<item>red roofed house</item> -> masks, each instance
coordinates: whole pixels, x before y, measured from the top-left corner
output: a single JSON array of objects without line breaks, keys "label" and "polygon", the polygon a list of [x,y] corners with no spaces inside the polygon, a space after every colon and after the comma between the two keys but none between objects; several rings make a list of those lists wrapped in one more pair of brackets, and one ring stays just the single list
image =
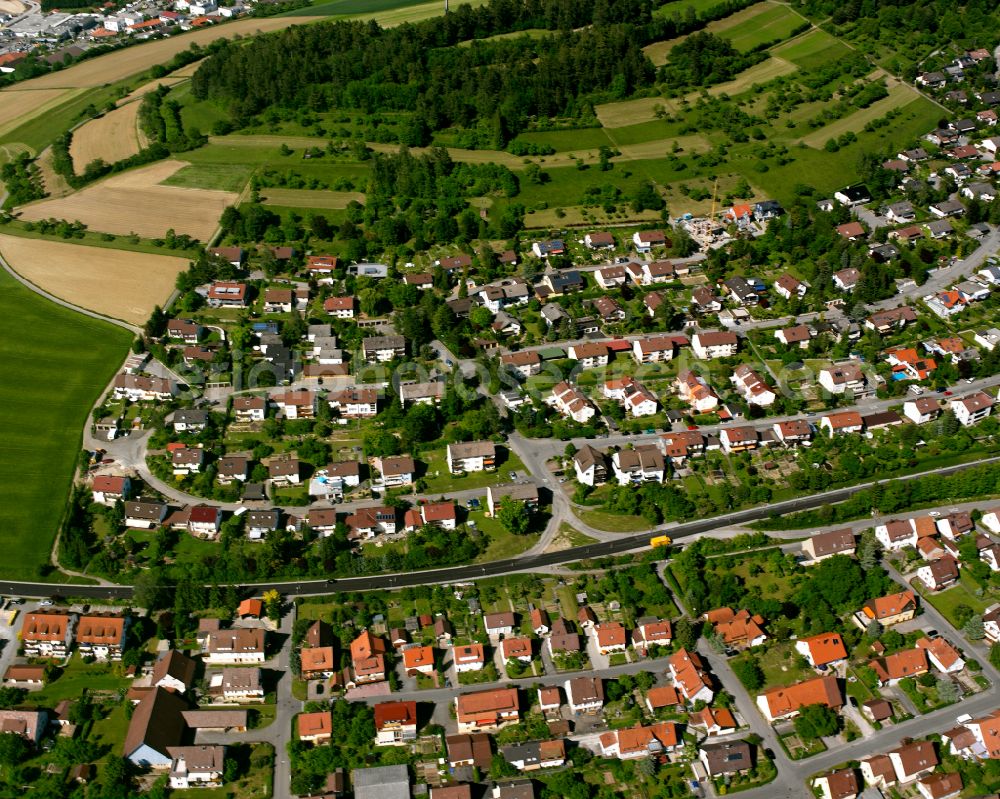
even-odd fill
[{"label": "red roofed house", "polygon": [[926,651],[920,648],[914,648],[897,652],[871,661],[869,664],[877,676],[880,686],[895,685],[902,679],[919,676],[929,671],[929,666]]},{"label": "red roofed house", "polygon": [[848,654],[840,633],[825,633],[796,641],[795,648],[809,663],[813,668],[820,668],[837,665],[847,660]]},{"label": "red roofed house", "polygon": [[102,505],[113,506],[119,501],[124,501],[128,499],[131,488],[131,482],[128,477],[107,475],[99,475],[94,477],[92,487],[94,501]]},{"label": "red roofed house", "polygon": [[797,715],[801,708],[808,705],[821,704],[832,709],[839,709],[844,703],[836,678],[829,676],[810,679],[790,686],[775,688],[762,694],[757,697],[757,705],[768,722]]},{"label": "red roofed house", "polygon": [[633,632],[632,639],[634,648],[644,656],[650,646],[669,647],[672,641],[672,626],[669,620],[651,621],[639,624]]},{"label": "red roofed house", "polygon": [[598,650],[602,655],[606,655],[617,652],[625,652],[627,648],[626,632],[624,627],[618,622],[597,624],[594,628]]},{"label": "red roofed house", "polygon": [[518,691],[514,688],[508,688],[462,694],[455,698],[456,716],[459,733],[467,733],[496,730],[520,722]]},{"label": "red roofed house", "polygon": [[679,726],[672,722],[663,722],[646,727],[641,726],[610,731],[602,734],[600,738],[603,757],[614,757],[622,760],[640,758],[672,751],[683,745]]},{"label": "red roofed house", "polygon": [[417,731],[417,707],[414,701],[404,702],[385,702],[374,705],[374,717],[376,729],[376,745],[383,746],[396,746],[406,744],[416,739]]},{"label": "red roofed house", "polygon": [[130,617],[111,614],[92,614],[80,616],[76,629],[76,643],[79,653],[84,657],[91,656],[98,660],[121,660],[126,634],[130,621]]}]

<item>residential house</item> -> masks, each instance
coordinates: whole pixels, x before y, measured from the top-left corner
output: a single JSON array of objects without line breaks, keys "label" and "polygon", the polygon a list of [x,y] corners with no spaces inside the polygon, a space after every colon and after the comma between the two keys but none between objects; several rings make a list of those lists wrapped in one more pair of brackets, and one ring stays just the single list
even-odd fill
[{"label": "residential house", "polygon": [[505,663],[513,659],[525,664],[530,664],[532,660],[532,644],[531,639],[522,637],[505,637],[500,642],[500,654],[501,660]]},{"label": "residential house", "polygon": [[905,401],[903,405],[903,415],[915,424],[924,424],[933,420],[940,416],[941,410],[939,402],[935,399],[928,397],[918,397],[917,399]]},{"label": "residential house", "polygon": [[328,394],[326,400],[331,409],[337,411],[342,418],[372,418],[377,414],[379,397],[377,388],[367,388],[359,386],[351,386]]},{"label": "residential house", "polygon": [[880,686],[893,686],[903,679],[917,677],[929,671],[929,665],[925,649],[914,648],[899,651],[870,661],[869,665],[875,673]]},{"label": "residential house", "polygon": [[910,306],[900,306],[896,308],[879,311],[869,316],[865,322],[866,327],[877,332],[882,335],[886,335],[890,333],[901,329],[909,323],[915,322],[917,318],[915,311]]},{"label": "residential house", "polygon": [[550,631],[550,620],[547,611],[543,608],[536,608],[532,607],[529,612],[529,619],[532,630],[536,636],[542,636],[546,634]]},{"label": "residential house", "polygon": [[223,781],[226,747],[222,745],[202,745],[190,746],[171,746],[166,748],[171,759],[169,770],[169,785],[172,790],[183,790],[191,788],[213,788],[221,786]]},{"label": "residential house", "polygon": [[213,308],[242,308],[247,306],[248,288],[245,283],[230,281],[216,281],[209,288],[207,294],[207,304]]},{"label": "residential house", "polygon": [[131,481],[129,477],[109,475],[96,475],[91,486],[94,502],[108,506],[113,506],[118,502],[127,500],[131,490]]},{"label": "residential house", "polygon": [[593,631],[597,648],[600,654],[605,655],[616,653],[624,653],[627,648],[626,629],[618,622],[609,622],[595,625]]},{"label": "residential house", "polygon": [[889,551],[898,551],[904,548],[916,546],[917,540],[917,532],[910,519],[902,520],[894,519],[875,526],[875,536],[884,550]]},{"label": "residential house", "polygon": [[675,385],[679,398],[690,405],[694,413],[708,413],[715,409],[719,403],[718,396],[703,377],[690,370],[685,370],[679,373],[675,381]]},{"label": "residential house", "polygon": [[517,626],[517,620],[514,613],[508,611],[489,614],[484,615],[484,626],[486,634],[492,638],[499,638],[511,635]]},{"label": "residential house", "polygon": [[578,677],[566,681],[563,686],[571,712],[575,715],[588,714],[599,714],[603,710],[604,702],[603,680],[599,677]]},{"label": "residential house", "polygon": [[458,474],[483,471],[492,471],[496,464],[496,447],[492,441],[476,441],[448,444],[446,450],[446,457],[449,469],[452,474]]},{"label": "residential house", "polygon": [[731,381],[738,392],[749,405],[755,405],[761,407],[768,407],[774,403],[777,398],[775,391],[758,373],[745,364],[741,364],[734,372],[731,377]]},{"label": "residential house", "polygon": [[658,335],[660,336],[650,336],[634,340],[632,344],[632,355],[636,362],[642,364],[670,361],[676,356],[678,349],[688,343],[688,338],[681,336]]},{"label": "residential house", "polygon": [[949,402],[949,406],[958,421],[964,426],[972,426],[990,415],[993,404],[993,399],[982,391],[959,398],[952,398]]},{"label": "residential house", "polygon": [[649,647],[654,646],[669,648],[672,641],[672,626],[670,620],[646,620],[639,623],[633,631],[632,638],[633,645],[637,652],[645,656],[648,652]]},{"label": "residential house", "polygon": [[842,291],[850,292],[855,288],[861,277],[859,269],[852,267],[835,272],[832,278],[835,287]]},{"label": "residential house", "polygon": [[455,646],[452,650],[452,657],[456,672],[460,674],[465,672],[478,671],[482,670],[485,666],[486,661],[483,645],[476,643],[467,645]]},{"label": "residential house", "polygon": [[666,472],[666,467],[663,456],[658,447],[654,445],[640,445],[630,449],[617,450],[611,457],[612,468],[619,485],[639,484],[647,482],[663,483]]},{"label": "residential house", "polygon": [[934,591],[944,590],[954,584],[959,578],[959,569],[957,560],[949,554],[924,565],[918,568],[916,576],[929,590]]},{"label": "residential house", "polygon": [[234,629],[220,630],[209,633],[206,638],[205,649],[205,662],[214,665],[255,665],[263,663],[265,659],[265,631],[261,628],[238,628]]},{"label": "residential house", "polygon": [[492,759],[491,737],[485,733],[450,735],[445,738],[447,750],[448,765],[452,768],[457,768],[463,766],[474,766],[482,771],[488,771],[491,765]]},{"label": "residential house", "polygon": [[728,607],[721,607],[704,613],[706,621],[713,625],[715,634],[719,636],[725,645],[730,648],[748,648],[762,644],[768,637],[763,628],[764,622],[763,618],[757,614],[751,614],[746,610],[735,611]]},{"label": "residential house", "polygon": [[67,657],[73,637],[73,630],[76,623],[76,615],[67,611],[53,610],[40,610],[24,614],[21,627],[20,638],[26,656],[30,658],[48,658],[61,660]]},{"label": "residential house", "polygon": [[394,535],[397,531],[397,508],[388,506],[371,506],[367,507],[356,508],[354,513],[347,516],[344,522],[348,528],[348,538],[356,540],[368,540],[380,535]]},{"label": "residential house", "polygon": [[931,639],[925,637],[920,639],[916,643],[916,647],[924,650],[931,665],[938,671],[944,674],[954,674],[960,672],[965,668],[966,664],[960,654],[948,641],[939,637]]},{"label": "residential house", "polygon": [[802,549],[810,558],[810,564],[819,562],[835,555],[844,555],[853,556],[855,552],[855,537],[852,528],[846,528],[823,533],[814,534],[803,542]]},{"label": "residential house", "polygon": [[896,781],[901,784],[911,782],[922,776],[931,772],[939,763],[934,744],[929,741],[913,741],[887,753],[892,765]]},{"label": "residential house", "polygon": [[812,428],[809,423],[804,420],[791,420],[772,424],[772,428],[774,435],[778,442],[788,447],[793,447],[802,444],[808,443],[812,438]]},{"label": "residential house", "polygon": [[719,441],[724,452],[728,454],[734,452],[749,451],[757,448],[759,444],[759,432],[753,427],[747,426],[743,427],[725,427],[719,435]]},{"label": "residential house", "polygon": [[331,711],[318,711],[316,712],[300,713],[296,718],[296,727],[299,740],[315,744],[328,743],[332,740],[333,732],[332,715]]},{"label": "residential house", "polygon": [[257,668],[231,667],[211,675],[209,679],[209,695],[216,701],[238,704],[260,703],[264,702],[265,696],[261,670]]},{"label": "residential house", "polygon": [[679,725],[673,722],[662,722],[648,726],[639,726],[614,730],[601,734],[599,739],[603,756],[607,758],[617,758],[623,760],[655,756],[674,751],[683,745]]},{"label": "residential house", "polygon": [[338,669],[338,662],[335,658],[335,651],[333,646],[311,646],[300,649],[300,669],[302,680],[329,679]]},{"label": "residential house", "polygon": [[384,335],[365,338],[362,342],[362,357],[369,362],[386,362],[406,356],[406,340],[400,335]]},{"label": "residential house", "polygon": [[565,742],[561,740],[548,740],[546,741],[533,741],[501,747],[501,754],[508,763],[520,771],[533,771],[545,768],[552,768],[564,765],[566,758]]},{"label": "residential house", "polygon": [[151,684],[152,688],[161,687],[179,694],[183,694],[193,685],[197,662],[178,650],[170,650],[161,655],[154,665],[151,678]]},{"label": "residential house", "polygon": [[507,688],[461,694],[455,698],[456,717],[459,733],[489,732],[520,722],[520,709],[517,688]]},{"label": "residential house", "polygon": [[775,292],[780,296],[787,300],[791,300],[793,297],[798,298],[804,297],[808,289],[808,284],[797,279],[788,273],[784,273],[775,281],[774,286]]},{"label": "residential house", "polygon": [[412,485],[415,476],[416,466],[414,459],[410,456],[384,456],[376,459],[375,464],[382,477],[382,484],[388,488]]},{"label": "residential house", "polygon": [[653,247],[661,247],[667,245],[667,239],[663,231],[657,230],[652,230],[648,231],[638,231],[633,234],[633,243],[638,253],[647,253],[651,251]]},{"label": "residential house", "polygon": [[609,361],[609,350],[606,344],[592,342],[571,345],[568,349],[568,355],[570,359],[577,360],[582,368],[593,368],[607,365]]},{"label": "residential house", "polygon": [[698,752],[698,756],[707,774],[712,778],[744,773],[752,769],[754,765],[752,747],[745,741],[739,739],[715,743],[706,743],[701,745]]},{"label": "residential house", "polygon": [[504,366],[524,379],[540,373],[542,361],[537,351],[532,350],[528,351],[520,351],[500,356],[500,363]]},{"label": "residential house", "polygon": [[546,399],[546,403],[552,405],[563,415],[581,424],[585,424],[596,414],[596,410],[584,394],[578,389],[564,381],[555,385],[550,396]]},{"label": "residential house", "polygon": [[797,715],[801,708],[808,705],[820,704],[837,711],[844,703],[843,696],[835,677],[823,676],[803,681],[789,686],[775,688],[765,692],[757,697],[757,704],[768,723]]},{"label": "residential house", "polygon": [[678,690],[687,704],[693,704],[700,701],[709,704],[714,696],[713,684],[706,665],[698,654],[682,648],[673,654],[668,661],[668,672],[674,687]]},{"label": "residential house", "polygon": [[125,373],[121,373],[114,377],[112,395],[114,399],[126,399],[132,402],[151,401],[169,401],[177,392],[177,385],[168,378],[155,377]]},{"label": "residential house", "polygon": [[838,665],[847,661],[848,654],[840,633],[831,632],[812,636],[796,641],[795,648],[809,663],[813,668],[822,669]]},{"label": "residential house", "polygon": [[950,772],[948,773],[935,773],[919,779],[916,784],[917,790],[923,799],[954,799],[960,795],[965,785],[960,772]]},{"label": "residential house", "polygon": [[593,273],[597,284],[605,290],[624,285],[628,279],[628,275],[624,266],[618,265],[612,265],[600,268]]},{"label": "residential house", "polygon": [[417,703],[413,701],[400,701],[376,703],[373,708],[376,731],[376,746],[395,746],[406,745],[415,740],[417,735]]},{"label": "residential house", "polygon": [[576,478],[581,484],[589,486],[598,486],[604,484],[607,479],[607,458],[605,454],[598,451],[589,445],[585,444],[574,454],[573,461]]},{"label": "residential house", "polygon": [[909,590],[866,601],[862,607],[854,616],[855,624],[866,630],[871,621],[877,621],[883,627],[888,627],[912,619],[916,613],[917,601],[915,594]]},{"label": "residential house", "polygon": [[236,421],[241,423],[262,421],[266,418],[267,406],[267,399],[264,397],[249,396],[245,397],[239,396],[232,399],[232,411]]},{"label": "residential house", "polygon": [[495,515],[497,508],[503,499],[508,498],[515,502],[521,502],[531,511],[539,506],[539,495],[537,486],[533,484],[507,484],[498,486],[491,486],[487,488],[487,508],[491,514]]},{"label": "residential house", "polygon": [[738,349],[738,338],[736,334],[728,331],[710,331],[696,334],[691,339],[692,350],[696,357],[703,360],[734,356]]},{"label": "residential house", "polygon": [[778,341],[787,346],[796,346],[802,349],[807,349],[813,336],[812,329],[806,325],[802,324],[775,331],[774,336]]},{"label": "residential house", "polygon": [[355,297],[351,296],[341,296],[339,297],[329,297],[324,300],[323,305],[324,312],[330,316],[339,319],[354,319],[356,315],[356,307],[357,303]]},{"label": "residential house", "polygon": [[79,654],[83,657],[92,657],[97,660],[106,661],[117,661],[121,660],[130,619],[130,617],[111,613],[92,613],[80,616],[76,626],[75,639]]},{"label": "residential house", "polygon": [[867,396],[870,392],[865,375],[857,364],[850,362],[846,362],[821,369],[818,378],[819,384],[827,391],[832,394],[843,394],[851,391],[854,397]]},{"label": "residential house", "polygon": [[737,729],[738,725],[732,711],[727,708],[713,708],[707,706],[701,710],[691,713],[688,718],[688,727],[704,732],[706,736],[723,735],[733,732]]}]

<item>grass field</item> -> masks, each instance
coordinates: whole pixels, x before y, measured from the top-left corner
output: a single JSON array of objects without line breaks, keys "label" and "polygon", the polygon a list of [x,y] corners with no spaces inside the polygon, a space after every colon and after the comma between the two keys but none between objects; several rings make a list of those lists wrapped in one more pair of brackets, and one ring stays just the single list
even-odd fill
[{"label": "grass field", "polygon": [[7,579],[37,579],[39,566],[48,562],[52,543],[63,514],[80,445],[81,432],[91,408],[128,351],[131,335],[126,331],[51,304],[18,283],[5,272],[0,272],[0,491],[0,547],[4,553],[0,570]]},{"label": "grass field", "polygon": [[76,244],[32,239],[0,234],[0,254],[13,269],[32,283],[52,295],[78,306],[140,326],[148,319],[155,306],[164,304],[174,287],[177,274],[186,269],[188,262],[186,258],[125,252],[121,250],[103,249]]},{"label": "grass field", "polygon": [[632,533],[651,529],[651,524],[642,517],[625,515],[592,509],[587,509],[578,513],[580,519],[585,523],[596,529],[611,532]]},{"label": "grass field", "polygon": [[326,210],[336,210],[345,209],[351,201],[355,201],[363,204],[365,200],[365,193],[357,192],[323,191],[265,188],[261,192],[261,201],[266,204],[270,204],[292,208],[310,208]]},{"label": "grass field", "polygon": [[333,0],[329,2],[318,2],[308,8],[294,10],[286,14],[286,16],[345,16],[367,14],[393,10],[419,4],[419,0]]},{"label": "grass field", "polygon": [[161,182],[160,185],[188,188],[216,190],[230,192],[238,192],[242,191],[253,172],[253,167],[241,164],[201,164],[184,166]]},{"label": "grass field", "polygon": [[850,53],[850,49],[841,41],[821,29],[812,29],[792,41],[780,44],[771,51],[773,55],[793,63],[803,69],[812,69],[823,65],[834,59],[842,57]]},{"label": "grass field", "polygon": [[713,96],[727,95],[732,96],[746,91],[756,84],[762,84],[796,71],[798,67],[793,63],[782,58],[773,56],[738,74],[734,79],[709,88],[708,93]]},{"label": "grass field", "polygon": [[827,125],[802,138],[802,143],[815,148],[821,148],[830,138],[837,138],[849,131],[860,133],[867,123],[884,115],[893,109],[901,108],[918,101],[929,104],[912,87],[898,83],[889,87],[889,95],[873,103],[867,108],[859,110]]},{"label": "grass field", "polygon": [[[732,25],[723,27],[721,23],[736,19],[738,14],[721,21],[715,32],[729,39],[737,50],[746,52],[766,43],[785,39],[790,36],[793,30],[803,24],[806,20],[787,6],[783,5],[774,5],[759,11],[755,14]],[[760,5],[751,7],[748,11],[758,9]]]}]

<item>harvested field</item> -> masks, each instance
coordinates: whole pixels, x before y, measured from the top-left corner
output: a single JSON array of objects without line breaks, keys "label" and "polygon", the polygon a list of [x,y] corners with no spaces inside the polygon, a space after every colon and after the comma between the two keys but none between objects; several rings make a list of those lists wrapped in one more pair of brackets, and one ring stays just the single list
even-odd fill
[{"label": "harvested field", "polygon": [[163,237],[169,228],[207,242],[217,227],[222,211],[237,200],[237,193],[157,185],[186,164],[180,161],[170,160],[112,176],[65,198],[37,202],[18,209],[23,220],[36,220],[52,218],[81,221],[93,230],[123,235],[133,233],[146,238]]},{"label": "harvested field", "polygon": [[869,108],[861,109],[829,124],[803,137],[800,141],[810,147],[822,148],[829,139],[838,137],[849,131],[860,132],[868,122],[884,115],[891,110],[903,107],[919,99],[918,91],[904,84],[896,83],[888,87],[889,96],[870,104]]},{"label": "harvested field", "polygon": [[[161,85],[172,87],[187,80],[190,75],[179,75],[183,70],[179,71],[150,82],[145,84],[119,100],[116,104],[120,107],[139,99],[151,92]],[[201,63],[200,61],[190,66],[196,66]]]},{"label": "harvested field", "polygon": [[595,107],[595,113],[604,128],[614,128],[625,127],[655,120],[657,107],[666,109],[670,108],[669,102],[662,97],[652,97],[599,105]]},{"label": "harvested field", "polygon": [[[11,89],[0,91],[0,135],[9,132],[26,120],[32,118],[61,103],[80,92],[60,88],[38,89]],[[28,83],[18,85],[30,85]]]},{"label": "harvested field", "polygon": [[710,150],[712,145],[704,136],[694,134],[620,146],[621,157],[613,160],[646,160],[666,157],[672,150],[675,143],[685,152],[706,152]]},{"label": "harvested field", "polygon": [[138,113],[141,105],[141,101],[134,101],[89,121],[74,131],[70,150],[76,172],[81,174],[89,163],[97,159],[101,159],[110,165],[138,153],[142,145],[137,123]]},{"label": "harvested field", "polygon": [[363,204],[365,200],[365,194],[360,192],[322,191],[270,188],[263,188],[261,192],[261,203],[286,207],[336,210],[346,208],[350,202],[355,201]]},{"label": "harvested field", "polygon": [[55,172],[53,165],[53,155],[52,150],[49,146],[40,154],[36,162],[41,174],[44,187],[49,198],[57,198],[71,194],[73,190],[62,176]]},{"label": "harvested field", "polygon": [[[738,74],[733,80],[710,87],[707,92],[714,97],[724,94],[732,96],[748,90],[755,84],[762,84],[779,77],[795,72],[798,68],[795,64],[780,58],[772,56],[772,57]],[[691,95],[691,99],[695,99],[696,95]]]},{"label": "harvested field", "polygon": [[131,252],[0,234],[0,254],[15,271],[43,290],[75,305],[138,325],[144,324],[155,306],[163,304],[173,289],[177,274],[187,268],[188,262],[185,258]]}]

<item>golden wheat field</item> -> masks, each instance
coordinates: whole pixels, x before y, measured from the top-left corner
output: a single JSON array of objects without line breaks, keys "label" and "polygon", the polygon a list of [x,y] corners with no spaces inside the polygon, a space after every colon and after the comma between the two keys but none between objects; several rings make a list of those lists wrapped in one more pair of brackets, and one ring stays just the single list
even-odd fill
[{"label": "golden wheat field", "polygon": [[140,253],[0,234],[0,254],[15,271],[46,292],[81,307],[138,325],[145,323],[156,305],[162,305],[172,292],[177,274],[187,267],[187,260],[179,257]]},{"label": "golden wheat field", "polygon": [[83,222],[91,230],[124,235],[133,233],[146,238],[161,238],[169,228],[206,242],[215,231],[224,208],[237,200],[237,193],[229,192],[158,185],[186,164],[182,161],[168,160],[110,177],[64,198],[43,200],[16,209],[21,219],[32,221],[52,218]]}]

